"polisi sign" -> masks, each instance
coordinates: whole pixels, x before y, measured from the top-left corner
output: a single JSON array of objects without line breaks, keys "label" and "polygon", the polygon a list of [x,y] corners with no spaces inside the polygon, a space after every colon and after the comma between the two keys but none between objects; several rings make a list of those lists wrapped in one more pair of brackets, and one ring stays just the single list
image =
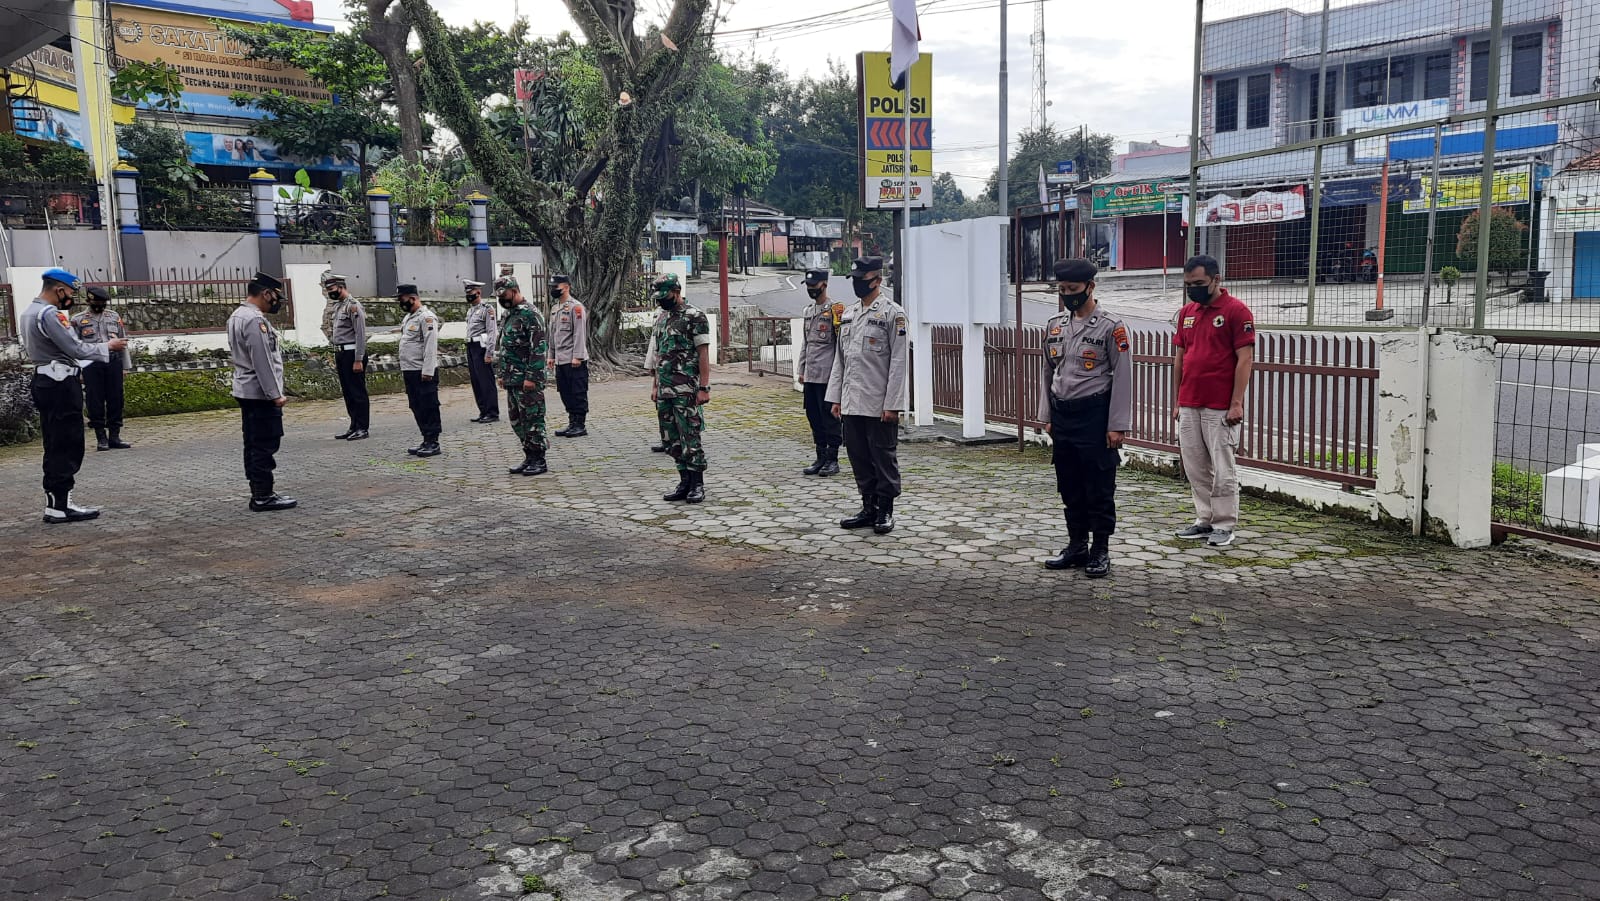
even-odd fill
[{"label": "polisi sign", "polygon": [[909,167],[905,158],[907,131],[905,91],[896,89],[890,78],[890,53],[868,52],[857,55],[859,134],[858,154],[861,168],[861,199],[865,209],[900,208],[904,203],[907,173],[909,177],[912,208],[931,207],[933,177],[931,111],[931,54],[923,53],[909,71],[910,151]]},{"label": "polisi sign", "polygon": [[[1448,98],[1434,99],[1344,110],[1341,125],[1345,134],[1353,134],[1370,130],[1408,124],[1426,125],[1450,116],[1450,102]],[[1411,131],[1390,136],[1355,141],[1355,158],[1359,161],[1381,161],[1386,157],[1389,138],[1412,136]]]}]

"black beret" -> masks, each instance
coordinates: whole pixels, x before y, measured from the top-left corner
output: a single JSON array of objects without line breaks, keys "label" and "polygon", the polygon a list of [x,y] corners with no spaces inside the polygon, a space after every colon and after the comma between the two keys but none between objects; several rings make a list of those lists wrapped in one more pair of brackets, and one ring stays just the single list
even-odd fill
[{"label": "black beret", "polygon": [[96,286],[91,286],[86,289],[88,294],[91,298],[109,302],[110,296],[108,292],[103,288]]},{"label": "black beret", "polygon": [[1098,274],[1098,268],[1088,260],[1080,258],[1072,258],[1057,261],[1054,265],[1054,274],[1057,281],[1084,283],[1094,281]]}]

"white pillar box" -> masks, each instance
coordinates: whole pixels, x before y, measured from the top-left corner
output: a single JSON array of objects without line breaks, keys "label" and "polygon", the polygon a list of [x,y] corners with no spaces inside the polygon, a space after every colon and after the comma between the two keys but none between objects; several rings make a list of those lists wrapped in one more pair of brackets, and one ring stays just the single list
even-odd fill
[{"label": "white pillar box", "polygon": [[1600,444],[1580,444],[1575,463],[1555,470],[1545,475],[1543,483],[1543,519],[1545,524],[1552,527],[1582,529],[1591,531],[1600,530]]},{"label": "white pillar box", "polygon": [[277,225],[275,199],[276,183],[275,177],[263,170],[259,169],[249,176],[253,203],[253,208],[257,233],[263,237],[277,237]]},{"label": "white pillar box", "polygon": [[141,232],[138,186],[139,170],[125,161],[120,161],[113,170],[119,225],[122,234],[136,234]]}]

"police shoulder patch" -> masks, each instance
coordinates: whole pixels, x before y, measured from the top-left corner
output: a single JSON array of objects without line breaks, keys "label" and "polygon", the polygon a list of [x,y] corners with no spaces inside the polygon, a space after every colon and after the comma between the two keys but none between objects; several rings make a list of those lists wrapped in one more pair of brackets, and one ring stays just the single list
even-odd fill
[{"label": "police shoulder patch", "polygon": [[65,326],[69,324],[69,318],[65,312],[58,310],[57,312],[57,316],[61,324]]},{"label": "police shoulder patch", "polygon": [[1246,321],[1242,327],[1242,331],[1246,333],[1254,333],[1254,328],[1253,321]]},{"label": "police shoulder patch", "polygon": [[259,328],[262,333],[266,333],[269,331],[269,327],[265,320],[263,320],[258,323]]}]

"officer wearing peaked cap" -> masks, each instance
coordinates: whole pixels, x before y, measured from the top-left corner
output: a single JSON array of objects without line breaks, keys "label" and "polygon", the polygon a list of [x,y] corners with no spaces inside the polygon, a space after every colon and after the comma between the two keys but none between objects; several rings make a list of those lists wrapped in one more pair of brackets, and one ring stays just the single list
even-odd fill
[{"label": "officer wearing peaked cap", "polygon": [[1089,578],[1101,578],[1110,572],[1109,541],[1115,530],[1115,493],[1119,451],[1132,420],[1132,371],[1129,336],[1121,320],[1100,307],[1094,296],[1097,268],[1085,259],[1070,259],[1057,262],[1054,268],[1062,311],[1047,323],[1040,380],[1039,417],[1052,437],[1052,459],[1069,533],[1069,545],[1044,565],[1054,570],[1083,568]]},{"label": "officer wearing peaked cap", "polygon": [[464,294],[469,305],[467,312],[467,350],[468,366],[473,394],[479,415],[470,421],[476,423],[498,422],[499,418],[499,393],[495,385],[494,363],[497,341],[497,319],[494,305],[482,301],[484,283],[476,280],[463,279]]},{"label": "officer wearing peaked cap", "polygon": [[79,378],[79,360],[109,363],[112,354],[122,351],[127,342],[122,338],[113,338],[103,343],[85,343],[70,327],[66,310],[72,306],[76,292],[81,286],[80,278],[63,269],[53,268],[44,271],[40,294],[23,312],[19,327],[20,341],[35,371],[29,390],[40,419],[44,447],[43,486],[46,494],[45,523],[62,523],[93,519],[99,516],[99,509],[77,506],[70,497],[84,454],[83,394]]},{"label": "officer wearing peaked cap", "polygon": [[828,293],[829,269],[813,269],[806,272],[804,282],[811,302],[800,314],[805,328],[797,369],[802,383],[804,408],[812,432],[816,453],[815,461],[801,471],[807,475],[831,476],[838,473],[838,451],[842,441],[841,423],[825,399],[836,353],[839,324],[845,309],[844,303],[833,300]]},{"label": "officer wearing peaked cap", "polygon": [[560,436],[572,438],[587,436],[586,422],[589,409],[589,375],[587,341],[588,319],[585,306],[572,296],[570,278],[563,274],[552,274],[548,286],[549,297],[557,304],[550,312],[549,330],[551,363],[555,367],[557,388],[568,417],[568,426],[554,433]]},{"label": "officer wearing peaked cap", "polygon": [[258,272],[247,285],[248,298],[231,314],[227,324],[227,337],[233,368],[233,395],[241,409],[244,468],[251,491],[250,510],[260,512],[288,509],[297,506],[296,500],[276,494],[274,481],[275,459],[283,433],[283,407],[287,401],[284,379],[283,355],[279,335],[265,317],[281,311],[284,285],[277,277]]},{"label": "officer wearing peaked cap", "polygon": [[826,394],[834,415],[842,417],[842,434],[863,504],[858,514],[840,521],[841,528],[852,529],[871,526],[876,534],[886,534],[894,530],[894,501],[902,492],[897,457],[899,413],[908,408],[909,343],[905,309],[881,295],[883,262],[880,256],[855,259],[850,275],[857,302],[842,313],[836,354]]},{"label": "officer wearing peaked cap", "polygon": [[369,437],[370,403],[366,382],[367,350],[367,334],[365,313],[362,305],[348,290],[347,277],[330,271],[323,272],[320,282],[330,304],[327,327],[336,355],[336,368],[348,418],[347,429],[334,437],[341,440],[361,440]]},{"label": "officer wearing peaked cap", "polygon": [[441,454],[439,439],[442,430],[438,392],[438,342],[440,325],[437,315],[421,301],[415,284],[399,284],[396,289],[397,302],[407,314],[401,324],[398,358],[409,405],[422,437],[422,442],[416,447],[408,449],[408,453],[420,457],[429,457]]}]

